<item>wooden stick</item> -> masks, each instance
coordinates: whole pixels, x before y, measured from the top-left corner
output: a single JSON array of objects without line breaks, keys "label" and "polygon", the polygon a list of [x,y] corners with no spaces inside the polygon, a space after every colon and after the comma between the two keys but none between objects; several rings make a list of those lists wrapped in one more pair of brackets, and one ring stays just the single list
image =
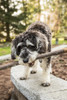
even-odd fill
[{"label": "wooden stick", "polygon": [[46,54],[42,54],[38,55],[34,61],[30,63],[29,64],[30,67],[33,66],[34,62],[38,59],[42,59],[46,57],[54,56],[62,53],[67,53],[67,48],[65,48],[63,49],[54,51],[45,53]]},{"label": "wooden stick", "polygon": [[37,56],[36,60],[42,58],[53,56],[63,53],[66,53],[67,52],[67,48],[65,48],[63,49],[54,51],[45,53],[46,54],[41,54]]},{"label": "wooden stick", "polygon": [[17,65],[18,65],[18,62],[16,61],[3,65],[0,65],[0,70],[1,70],[12,67],[12,66]]}]

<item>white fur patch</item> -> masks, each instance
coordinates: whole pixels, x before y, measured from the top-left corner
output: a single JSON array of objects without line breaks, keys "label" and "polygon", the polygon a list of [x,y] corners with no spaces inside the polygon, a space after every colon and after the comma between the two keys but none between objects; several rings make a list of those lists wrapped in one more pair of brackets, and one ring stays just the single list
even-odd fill
[{"label": "white fur patch", "polygon": [[21,43],[23,42],[20,42],[17,46],[17,47],[23,44]]},{"label": "white fur patch", "polygon": [[27,46],[29,45],[34,46],[34,44],[32,44],[27,38],[26,42]]},{"label": "white fur patch", "polygon": [[47,64],[47,59],[43,59],[41,64],[42,70],[43,68],[42,80],[43,83],[50,83],[50,77],[51,67],[51,63],[48,67]]},{"label": "white fur patch", "polygon": [[35,52],[32,52],[29,54],[30,56],[29,62],[31,62],[35,60],[38,54],[37,51],[33,51]]}]

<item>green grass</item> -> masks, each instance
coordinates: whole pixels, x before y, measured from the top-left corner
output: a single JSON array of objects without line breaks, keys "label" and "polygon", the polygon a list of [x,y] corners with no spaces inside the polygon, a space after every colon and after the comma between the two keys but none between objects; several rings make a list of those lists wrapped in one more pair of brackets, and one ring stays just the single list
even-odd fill
[{"label": "green grass", "polygon": [[10,44],[8,43],[3,43],[5,44],[0,44],[0,56],[10,54],[11,53]]},{"label": "green grass", "polygon": [[[67,44],[67,40],[62,39],[64,38],[59,38],[59,40],[58,45],[65,44]],[[52,40],[52,45],[56,45],[55,41],[57,40],[54,38]]]},{"label": "green grass", "polygon": [[8,54],[10,54],[10,47],[2,47],[4,48],[0,48],[0,56]]}]

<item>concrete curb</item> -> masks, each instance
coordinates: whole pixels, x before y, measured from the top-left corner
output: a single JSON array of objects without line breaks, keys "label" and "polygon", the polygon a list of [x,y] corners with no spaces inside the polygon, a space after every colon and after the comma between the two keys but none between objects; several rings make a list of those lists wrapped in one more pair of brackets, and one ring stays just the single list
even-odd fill
[{"label": "concrete curb", "polygon": [[60,49],[67,48],[67,45],[62,45],[52,48],[52,51],[59,50]]},{"label": "concrete curb", "polygon": [[[31,77],[27,80],[19,80],[19,79],[23,74],[24,70],[24,66],[20,65],[18,66],[12,67],[11,70],[11,78],[12,82],[16,88],[17,89],[15,89],[17,93],[16,95],[18,98],[18,100],[67,100],[67,81],[64,80],[56,77],[52,75],[51,76],[51,86],[49,87],[44,87],[40,86],[41,80],[41,73],[42,73],[40,68],[38,68],[38,73],[30,76]],[[57,47],[56,47],[52,49],[52,51],[61,49],[67,47],[67,45],[62,45]],[[25,99],[24,97],[25,95]]]},{"label": "concrete curb", "polygon": [[[23,74],[24,66],[19,65],[19,66],[12,67],[11,72],[11,79],[14,85],[18,90],[19,92],[20,90],[20,94],[21,93],[29,100],[67,100],[67,81],[64,80],[56,77],[52,75],[51,76],[51,86],[47,87],[44,87],[40,86],[41,82],[41,71],[37,71],[39,72],[35,75],[34,73],[34,75],[30,75],[30,78],[27,80],[19,80],[19,79]],[[19,98],[18,100],[20,100]]]},{"label": "concrete curb", "polygon": [[0,56],[0,61],[7,60],[11,59],[11,55],[9,53],[8,55]]}]

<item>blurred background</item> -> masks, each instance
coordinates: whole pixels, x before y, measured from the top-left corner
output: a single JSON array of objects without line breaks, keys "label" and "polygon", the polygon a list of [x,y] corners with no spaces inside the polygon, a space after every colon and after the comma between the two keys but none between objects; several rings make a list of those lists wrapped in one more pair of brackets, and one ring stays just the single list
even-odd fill
[{"label": "blurred background", "polygon": [[26,30],[27,27],[32,23],[36,21],[41,21],[47,24],[51,28],[52,32],[52,46],[55,46],[63,44],[67,44],[67,35],[66,30],[67,32],[67,0],[0,0],[0,56],[2,55],[9,54],[10,52],[10,47],[12,39],[16,37],[15,36],[21,33]]},{"label": "blurred background", "polygon": [[[19,34],[24,32],[30,24],[36,21],[41,21],[47,24],[50,28],[52,32],[52,47],[59,46],[57,45],[62,45],[61,47],[65,46],[66,45],[67,47],[67,0],[0,0],[0,100],[13,100],[11,99],[10,99],[14,89],[13,90],[13,85],[10,78],[11,76],[10,72],[11,68],[9,68],[9,66],[11,67],[16,65],[16,62],[10,59],[11,47],[11,43],[12,39],[14,39],[16,35],[20,35]],[[52,74],[63,79],[67,81],[67,52],[66,54],[62,54],[55,57],[53,57],[52,62]],[[6,56],[3,56],[4,55]]]}]

